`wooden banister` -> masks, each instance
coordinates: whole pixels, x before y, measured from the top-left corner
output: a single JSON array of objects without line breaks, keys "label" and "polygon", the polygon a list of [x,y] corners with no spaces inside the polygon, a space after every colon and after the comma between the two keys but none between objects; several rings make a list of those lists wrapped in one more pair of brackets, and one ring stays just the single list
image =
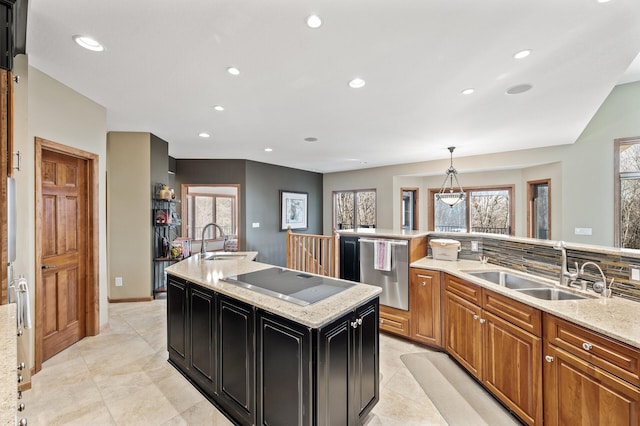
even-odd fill
[{"label": "wooden banister", "polygon": [[288,227],[286,238],[286,266],[291,269],[333,277],[339,277],[339,263],[338,236],[335,230],[331,236],[293,233]]}]

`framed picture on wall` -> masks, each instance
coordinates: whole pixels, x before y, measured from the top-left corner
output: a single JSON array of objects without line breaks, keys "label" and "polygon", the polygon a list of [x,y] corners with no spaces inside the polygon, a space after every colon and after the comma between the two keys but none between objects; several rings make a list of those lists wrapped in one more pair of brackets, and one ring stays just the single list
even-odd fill
[{"label": "framed picture on wall", "polygon": [[280,190],[280,205],[281,231],[286,231],[289,227],[293,230],[307,230],[308,212],[308,193],[304,192],[299,192]]}]

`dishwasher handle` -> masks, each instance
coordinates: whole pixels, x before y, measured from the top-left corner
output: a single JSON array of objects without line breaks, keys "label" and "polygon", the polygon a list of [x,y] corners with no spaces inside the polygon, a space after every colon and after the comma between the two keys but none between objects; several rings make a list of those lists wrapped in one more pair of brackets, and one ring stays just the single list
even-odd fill
[{"label": "dishwasher handle", "polygon": [[392,245],[399,245],[404,246],[408,245],[408,241],[404,240],[399,240],[379,239],[365,239],[361,238],[360,237],[359,242],[371,243],[380,242],[378,241],[387,242]]}]

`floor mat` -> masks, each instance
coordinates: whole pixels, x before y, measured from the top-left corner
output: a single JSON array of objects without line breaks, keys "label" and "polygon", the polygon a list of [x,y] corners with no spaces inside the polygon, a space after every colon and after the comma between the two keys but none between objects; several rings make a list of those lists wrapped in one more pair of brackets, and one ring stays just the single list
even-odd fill
[{"label": "floor mat", "polygon": [[444,418],[452,426],[479,426],[483,425],[502,426],[521,425],[517,418],[512,415],[483,388],[444,353],[438,352],[427,352],[401,355],[401,359]]}]

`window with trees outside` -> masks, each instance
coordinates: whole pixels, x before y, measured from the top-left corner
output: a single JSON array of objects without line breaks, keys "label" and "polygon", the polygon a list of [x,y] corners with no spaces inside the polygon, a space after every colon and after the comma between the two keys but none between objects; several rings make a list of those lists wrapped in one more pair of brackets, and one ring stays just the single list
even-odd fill
[{"label": "window with trees outside", "polygon": [[640,138],[627,138],[615,140],[615,171],[616,175],[614,180],[616,197],[615,208],[615,246],[623,248],[640,249]]},{"label": "window with trees outside", "polygon": [[429,229],[441,232],[477,232],[512,235],[514,231],[513,220],[513,186],[463,188],[467,195],[464,201],[460,202],[452,207],[436,199],[439,189],[430,189],[429,206],[430,215],[429,219],[430,223]]},{"label": "window with trees outside", "polygon": [[[225,236],[237,235],[237,187],[233,186],[203,185],[183,185],[183,236],[193,240],[202,240],[202,229],[209,223],[216,223],[221,227]],[[210,227],[204,240],[214,240],[224,238],[216,227]]]},{"label": "window with trees outside", "polygon": [[334,229],[376,228],[376,190],[351,190],[349,191],[333,191]]}]

